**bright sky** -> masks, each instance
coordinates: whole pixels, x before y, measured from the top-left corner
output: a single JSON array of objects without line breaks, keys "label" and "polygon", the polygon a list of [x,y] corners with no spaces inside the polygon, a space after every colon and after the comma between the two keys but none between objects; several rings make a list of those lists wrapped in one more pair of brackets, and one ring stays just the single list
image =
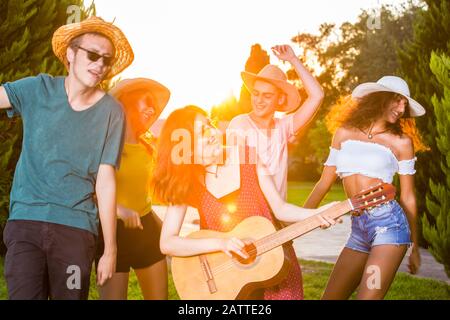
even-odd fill
[{"label": "bright sky", "polygon": [[[289,44],[291,38],[299,32],[317,33],[319,25],[324,22],[333,22],[339,24],[345,21],[355,21],[362,8],[379,8],[381,4],[400,2],[391,0],[217,0],[95,0],[98,15],[109,21],[115,20],[115,24],[121,28],[129,39],[135,53],[135,59],[132,65],[121,74],[121,78],[147,77],[159,81],[168,87],[172,93],[170,101],[162,116],[166,118],[171,111],[189,104],[194,104],[209,110],[214,104],[218,104],[232,94],[238,96],[242,82],[240,76],[253,44],[260,43],[270,54],[270,47],[277,44]],[[277,58],[271,55],[271,63],[278,64]]]}]

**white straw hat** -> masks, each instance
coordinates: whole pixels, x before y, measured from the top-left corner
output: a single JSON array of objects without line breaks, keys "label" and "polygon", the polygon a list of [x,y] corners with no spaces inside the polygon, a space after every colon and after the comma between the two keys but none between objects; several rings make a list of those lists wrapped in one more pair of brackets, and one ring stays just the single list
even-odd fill
[{"label": "white straw hat", "polygon": [[409,102],[409,113],[411,117],[416,117],[424,115],[426,112],[424,107],[416,101],[410,97],[410,92],[409,88],[407,84],[402,78],[395,76],[384,76],[375,83],[373,82],[364,83],[359,85],[353,90],[352,95],[353,98],[361,98],[371,93],[384,91],[387,92],[392,92],[400,94],[406,98]]}]

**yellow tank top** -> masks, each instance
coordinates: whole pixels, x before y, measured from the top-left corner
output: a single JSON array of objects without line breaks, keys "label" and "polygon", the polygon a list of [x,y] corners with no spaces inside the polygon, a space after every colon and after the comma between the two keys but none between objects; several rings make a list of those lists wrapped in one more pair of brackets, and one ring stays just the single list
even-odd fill
[{"label": "yellow tank top", "polygon": [[127,208],[134,210],[139,213],[141,217],[150,212],[151,208],[151,199],[153,191],[151,187],[151,180],[154,167],[154,159],[146,147],[142,144],[129,144],[125,143],[123,150],[120,168],[116,175],[117,191],[117,203]]}]

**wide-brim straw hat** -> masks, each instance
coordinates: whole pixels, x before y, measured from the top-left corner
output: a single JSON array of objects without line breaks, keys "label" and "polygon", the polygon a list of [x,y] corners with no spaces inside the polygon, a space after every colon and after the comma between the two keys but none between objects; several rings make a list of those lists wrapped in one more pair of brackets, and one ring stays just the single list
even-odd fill
[{"label": "wide-brim straw hat", "polygon": [[[152,100],[154,104],[152,107],[155,109],[155,115],[154,120],[156,120],[162,112],[166,106],[170,98],[171,93],[169,89],[157,81],[145,78],[137,78],[133,79],[126,79],[119,82],[114,88],[109,91],[109,94],[119,100],[125,95],[135,91],[142,91],[148,93],[152,96]],[[125,108],[128,106],[124,106]]]},{"label": "wide-brim straw hat", "polygon": [[424,115],[426,112],[425,108],[419,103],[410,97],[410,91],[408,86],[406,82],[402,78],[395,76],[384,76],[375,83],[373,82],[364,83],[359,85],[353,90],[352,95],[353,98],[359,99],[371,93],[378,92],[390,92],[397,93],[403,96],[408,100],[409,104],[409,115],[412,117],[418,117]]},{"label": "wide-brim straw hat", "polygon": [[81,22],[64,25],[57,29],[53,35],[52,42],[52,47],[55,54],[64,65],[69,68],[66,54],[68,46],[73,39],[81,35],[88,33],[98,33],[103,35],[111,41],[115,49],[115,55],[109,72],[105,77],[105,79],[110,79],[124,70],[134,61],[134,53],[126,37],[120,29],[112,24],[113,23],[106,22],[101,18],[93,16]]},{"label": "wide-brim straw hat", "polygon": [[264,67],[258,74],[251,73],[245,71],[240,73],[245,86],[251,93],[253,90],[254,84],[256,80],[262,80],[268,82],[272,84],[281,90],[286,94],[286,103],[278,107],[277,107],[276,111],[285,112],[289,112],[295,109],[300,105],[301,99],[298,89],[295,85],[289,83],[286,75],[280,68],[274,65],[269,64]]}]

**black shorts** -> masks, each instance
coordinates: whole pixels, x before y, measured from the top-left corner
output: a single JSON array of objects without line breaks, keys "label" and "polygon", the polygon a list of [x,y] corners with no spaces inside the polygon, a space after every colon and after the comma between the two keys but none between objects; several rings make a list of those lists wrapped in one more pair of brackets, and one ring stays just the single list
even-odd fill
[{"label": "black shorts", "polygon": [[84,300],[88,299],[92,263],[94,259],[96,238],[94,234],[86,230],[68,226],[40,221],[18,220],[9,220],[6,225],[3,236],[7,249],[5,261],[4,272],[8,290],[8,298],[14,300],[45,300],[49,298],[53,300]]},{"label": "black shorts", "polygon": [[[153,211],[140,218],[143,226],[143,230],[139,229],[126,229],[122,220],[117,220],[117,255],[116,272],[125,273],[130,271],[130,268],[137,269],[146,268],[166,258],[161,252],[159,245],[160,235],[161,231],[160,224],[156,219],[159,219]],[[104,244],[101,229],[99,235],[98,247],[96,257],[96,264],[104,252]]]}]

